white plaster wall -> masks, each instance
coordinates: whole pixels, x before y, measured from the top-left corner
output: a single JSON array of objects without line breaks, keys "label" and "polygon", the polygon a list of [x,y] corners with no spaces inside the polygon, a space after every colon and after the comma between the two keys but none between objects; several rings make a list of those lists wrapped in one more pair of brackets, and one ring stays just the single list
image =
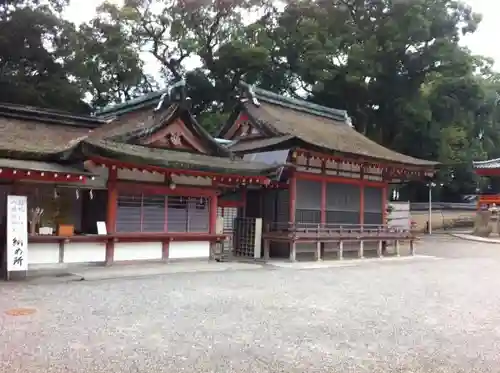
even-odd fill
[{"label": "white plaster wall", "polygon": [[131,180],[139,182],[145,181],[148,182],[153,182],[164,183],[165,177],[163,174],[147,172],[144,172],[136,170],[118,169],[117,174],[117,178],[121,180]]},{"label": "white plaster wall", "polygon": [[135,243],[127,242],[116,242],[114,249],[114,261],[144,260],[155,260],[162,259],[162,242],[139,242]]},{"label": "white plaster wall", "polygon": [[194,185],[199,186],[208,186],[212,185],[212,181],[211,178],[205,177],[194,177],[182,175],[178,175],[174,174],[171,177],[172,181],[176,184]]},{"label": "white plaster wall", "polygon": [[28,243],[28,264],[52,264],[59,263],[59,243]]},{"label": "white plaster wall", "polygon": [[70,242],[64,244],[64,263],[82,263],[101,262],[105,262],[106,250],[106,244],[102,242]]},{"label": "white plaster wall", "polygon": [[206,241],[197,241],[195,242],[170,242],[169,249],[169,259],[194,258],[208,258],[210,254],[210,243]]}]

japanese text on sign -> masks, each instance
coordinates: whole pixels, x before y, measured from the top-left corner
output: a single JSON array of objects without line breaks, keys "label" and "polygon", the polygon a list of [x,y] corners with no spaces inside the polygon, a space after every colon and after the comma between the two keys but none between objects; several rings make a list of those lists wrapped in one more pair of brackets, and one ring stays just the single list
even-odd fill
[{"label": "japanese text on sign", "polygon": [[27,212],[27,196],[19,196],[9,195],[7,198],[7,241],[7,271],[23,271],[27,270],[28,263],[27,256],[28,239]]}]

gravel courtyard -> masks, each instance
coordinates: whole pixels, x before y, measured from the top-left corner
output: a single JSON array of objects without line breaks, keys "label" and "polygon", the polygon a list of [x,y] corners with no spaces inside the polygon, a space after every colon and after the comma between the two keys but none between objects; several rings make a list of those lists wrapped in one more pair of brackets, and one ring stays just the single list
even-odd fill
[{"label": "gravel courtyard", "polygon": [[[0,283],[0,372],[84,372],[88,373],[129,372],[329,372],[500,372],[500,247],[446,238],[433,238],[418,245],[421,253],[438,256],[439,259],[417,259],[409,261],[373,263],[350,267],[303,270],[267,268],[257,270],[178,274],[147,278],[32,285]],[[36,313],[25,316],[8,316],[4,311],[16,307],[36,307]]]}]

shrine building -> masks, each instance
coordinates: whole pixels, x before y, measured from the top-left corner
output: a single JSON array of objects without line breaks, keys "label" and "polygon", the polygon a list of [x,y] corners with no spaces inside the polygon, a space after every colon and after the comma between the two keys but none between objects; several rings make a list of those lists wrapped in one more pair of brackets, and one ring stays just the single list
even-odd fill
[{"label": "shrine building", "polygon": [[357,255],[363,257],[370,249],[370,243],[377,243],[374,253],[381,256],[380,245],[385,240],[413,240],[411,232],[392,232],[387,227],[385,217],[389,183],[432,176],[436,163],[410,157],[390,150],[368,139],[353,128],[347,112],[327,108],[244,85],[234,112],[215,139],[202,128],[191,113],[189,99],[181,82],[168,89],[98,111],[94,116],[81,116],[38,108],[0,104],[0,221],[3,246],[3,272],[9,267],[8,216],[7,195],[27,196],[27,235],[25,264],[29,270],[60,267],[76,264],[105,264],[214,258],[216,250],[229,252],[229,257],[274,258],[284,257],[294,260],[299,252],[313,253],[316,259],[333,250],[340,258],[354,244]]},{"label": "shrine building", "polygon": [[[389,184],[432,177],[437,163],[411,157],[388,149],[369,139],[354,129],[347,112],[329,108],[301,100],[287,98],[268,91],[242,84],[242,93],[240,101],[227,124],[221,129],[218,136],[233,142],[228,148],[244,160],[288,165],[286,172],[286,183],[280,183],[280,189],[260,189],[246,196],[246,216],[262,217],[264,221],[264,244],[269,251],[264,256],[285,255],[294,261],[297,250],[314,252],[317,260],[329,248],[342,257],[342,250],[348,243],[356,245],[357,255],[363,257],[368,243],[378,243],[377,251],[380,256],[380,237],[386,235],[386,218]],[[399,233],[392,232],[387,239],[397,237]]]}]

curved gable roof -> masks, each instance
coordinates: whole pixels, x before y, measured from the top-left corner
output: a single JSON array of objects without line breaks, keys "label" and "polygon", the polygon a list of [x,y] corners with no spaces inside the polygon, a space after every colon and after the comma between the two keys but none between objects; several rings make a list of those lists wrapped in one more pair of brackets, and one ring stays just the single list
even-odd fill
[{"label": "curved gable roof", "polygon": [[[326,150],[381,160],[417,166],[425,166],[430,167],[435,166],[437,162],[428,161],[405,155],[384,147],[355,130],[346,111],[328,108],[301,100],[288,98],[257,88],[247,90],[247,96],[240,101],[238,112],[244,111],[251,120],[273,132],[280,137],[286,136],[295,138],[307,144]],[[221,131],[220,136],[225,134],[233,123],[228,123]],[[236,149],[238,145],[233,145],[230,149]],[[245,148],[242,144],[239,148]]]}]

